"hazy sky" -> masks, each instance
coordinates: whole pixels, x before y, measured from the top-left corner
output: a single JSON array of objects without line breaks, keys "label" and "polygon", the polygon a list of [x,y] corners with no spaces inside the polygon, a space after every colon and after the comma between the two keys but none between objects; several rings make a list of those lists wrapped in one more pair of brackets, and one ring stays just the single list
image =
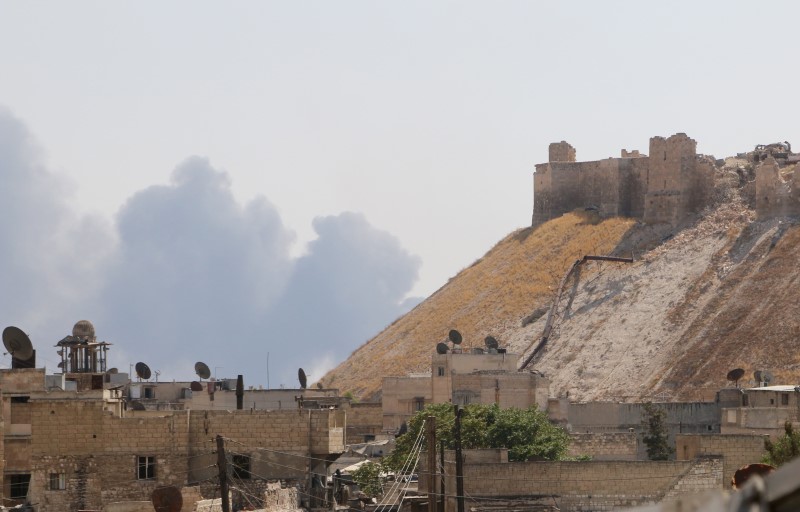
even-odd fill
[{"label": "hazy sky", "polygon": [[[6,210],[0,221],[4,251],[0,258],[0,322],[21,327],[42,343],[41,356],[81,318],[94,320],[101,338],[114,342],[119,365],[148,358],[179,379],[196,359],[218,360],[228,374],[248,372],[251,383],[264,383],[262,360],[276,361],[273,382],[291,384],[299,360],[320,374],[485,252],[504,235],[531,222],[533,164],[546,160],[547,143],[564,139],[576,146],[580,160],[617,156],[621,148],[647,150],[649,136],[685,132],[698,141],[698,151],[720,157],[751,149],[754,144],[788,140],[799,145],[796,98],[798,42],[790,21],[800,19],[800,4],[789,2],[308,2],[47,2],[0,2],[0,197]],[[213,353],[222,338],[232,354]]]}]

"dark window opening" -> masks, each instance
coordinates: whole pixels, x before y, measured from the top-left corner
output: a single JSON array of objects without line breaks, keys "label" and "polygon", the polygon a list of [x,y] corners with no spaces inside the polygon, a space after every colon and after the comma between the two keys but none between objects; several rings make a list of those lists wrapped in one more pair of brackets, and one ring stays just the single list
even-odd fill
[{"label": "dark window opening", "polygon": [[155,398],[155,389],[151,387],[145,387],[144,390],[144,398],[147,399],[151,399]]},{"label": "dark window opening", "polygon": [[10,488],[10,493],[9,498],[15,500],[27,500],[31,475],[29,474],[17,474],[9,476]]},{"label": "dark window opening", "polygon": [[62,472],[58,473],[50,473],[49,478],[49,490],[66,490],[66,473]]},{"label": "dark window opening", "polygon": [[156,460],[154,456],[139,456],[137,459],[137,479],[142,480],[151,479],[155,479],[156,475]]},{"label": "dark window opening", "polygon": [[232,458],[233,476],[234,478],[243,479],[251,479],[250,462],[250,457],[246,455],[238,454],[234,454]]},{"label": "dark window opening", "polygon": [[425,403],[424,398],[419,398],[419,397],[414,399],[414,411],[417,412],[422,411],[424,408]]},{"label": "dark window opening", "polygon": [[445,371],[444,367],[440,367],[442,366],[438,367],[438,376],[440,376],[440,377],[445,375]]},{"label": "dark window opening", "polygon": [[775,400],[774,399],[770,399],[770,405],[774,405],[775,404]]},{"label": "dark window opening", "polygon": [[371,434],[365,434],[364,437],[364,441],[365,443],[375,441],[376,436]]},{"label": "dark window opening", "polygon": [[781,405],[789,405],[789,397],[788,393],[783,393],[781,396]]},{"label": "dark window opening", "polygon": [[28,403],[30,397],[28,396],[12,396],[11,399],[11,403]]},{"label": "dark window opening", "polygon": [[749,405],[748,394],[747,396],[746,394],[742,396],[742,402],[743,406],[747,406]]}]

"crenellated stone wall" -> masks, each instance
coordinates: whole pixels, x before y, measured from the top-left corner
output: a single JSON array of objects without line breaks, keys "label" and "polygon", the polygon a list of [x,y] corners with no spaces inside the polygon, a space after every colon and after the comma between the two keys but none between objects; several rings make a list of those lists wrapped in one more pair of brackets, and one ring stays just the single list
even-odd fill
[{"label": "crenellated stone wall", "polygon": [[534,176],[534,201],[533,226],[577,209],[595,209],[601,217],[623,216],[641,219],[649,223],[677,223],[688,214],[698,212],[708,204],[713,188],[714,162],[696,154],[696,142],[685,134],[679,133],[669,137],[653,137],[650,141],[650,157],[635,151],[621,150],[621,157],[589,162],[575,162],[575,149],[565,142],[551,144],[549,150],[549,163],[537,164]]}]

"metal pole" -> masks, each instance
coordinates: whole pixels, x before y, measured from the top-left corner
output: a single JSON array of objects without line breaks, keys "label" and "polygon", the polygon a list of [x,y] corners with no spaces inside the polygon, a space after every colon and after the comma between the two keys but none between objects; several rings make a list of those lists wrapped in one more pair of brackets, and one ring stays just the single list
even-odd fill
[{"label": "metal pole", "polygon": [[222,507],[222,512],[230,512],[229,494],[227,478],[227,470],[224,441],[221,435],[217,435],[216,438],[218,458],[217,466],[218,464],[220,487]]},{"label": "metal pole", "polygon": [[462,410],[458,405],[454,405],[456,414],[455,421],[455,440],[456,474],[456,486],[457,512],[465,512],[465,498],[463,476],[463,462],[461,442],[461,420]]},{"label": "metal pole", "polygon": [[237,382],[235,394],[236,396],[236,410],[243,410],[243,400],[244,392],[243,375],[237,375]]},{"label": "metal pole", "polygon": [[436,479],[437,474],[436,467],[436,416],[428,416],[426,423],[427,456],[428,478],[428,512],[435,512],[437,503],[436,488]]},{"label": "metal pole", "polygon": [[440,463],[442,470],[440,481],[441,487],[440,486],[441,506],[438,512],[444,512],[445,504],[445,494],[446,496],[445,487],[445,449],[444,440],[440,440]]}]

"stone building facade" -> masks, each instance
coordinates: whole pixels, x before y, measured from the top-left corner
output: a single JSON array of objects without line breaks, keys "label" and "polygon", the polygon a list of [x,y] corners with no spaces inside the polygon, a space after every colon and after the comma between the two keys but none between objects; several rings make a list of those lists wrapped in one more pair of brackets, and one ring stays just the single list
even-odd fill
[{"label": "stone building facade", "polygon": [[44,369],[14,369],[0,371],[3,411],[3,496],[5,505],[36,503],[36,511],[99,510],[112,503],[148,501],[155,487],[172,485],[182,488],[196,485],[206,497],[218,494],[215,436],[224,436],[238,487],[255,496],[263,496],[269,482],[280,480],[292,482],[308,495],[312,484],[306,476],[310,474],[326,474],[326,460],[345,450],[346,412],[341,409],[304,409],[295,404],[292,409],[270,410],[243,409],[239,410],[134,410],[123,407],[124,396],[121,389],[70,391],[46,389]]},{"label": "stone building facade", "polygon": [[696,142],[682,132],[666,138],[657,136],[650,139],[650,157],[635,151],[621,150],[621,157],[589,162],[576,162],[576,150],[565,141],[551,144],[549,150],[549,162],[536,165],[534,175],[534,206],[532,222],[534,226],[577,209],[595,209],[601,217],[623,216],[641,219],[648,223],[665,223],[676,224],[687,215],[702,210],[708,203],[713,189],[714,167],[713,161],[696,153]]},{"label": "stone building facade", "polygon": [[467,405],[472,403],[497,404],[503,408],[515,407],[526,408],[535,405],[546,411],[549,392],[549,381],[537,372],[517,371],[519,355],[502,352],[498,353],[449,351],[444,354],[432,355],[431,373],[401,377],[387,377],[383,379],[382,390],[383,424],[386,431],[397,431],[403,423],[429,403],[448,403]]}]

